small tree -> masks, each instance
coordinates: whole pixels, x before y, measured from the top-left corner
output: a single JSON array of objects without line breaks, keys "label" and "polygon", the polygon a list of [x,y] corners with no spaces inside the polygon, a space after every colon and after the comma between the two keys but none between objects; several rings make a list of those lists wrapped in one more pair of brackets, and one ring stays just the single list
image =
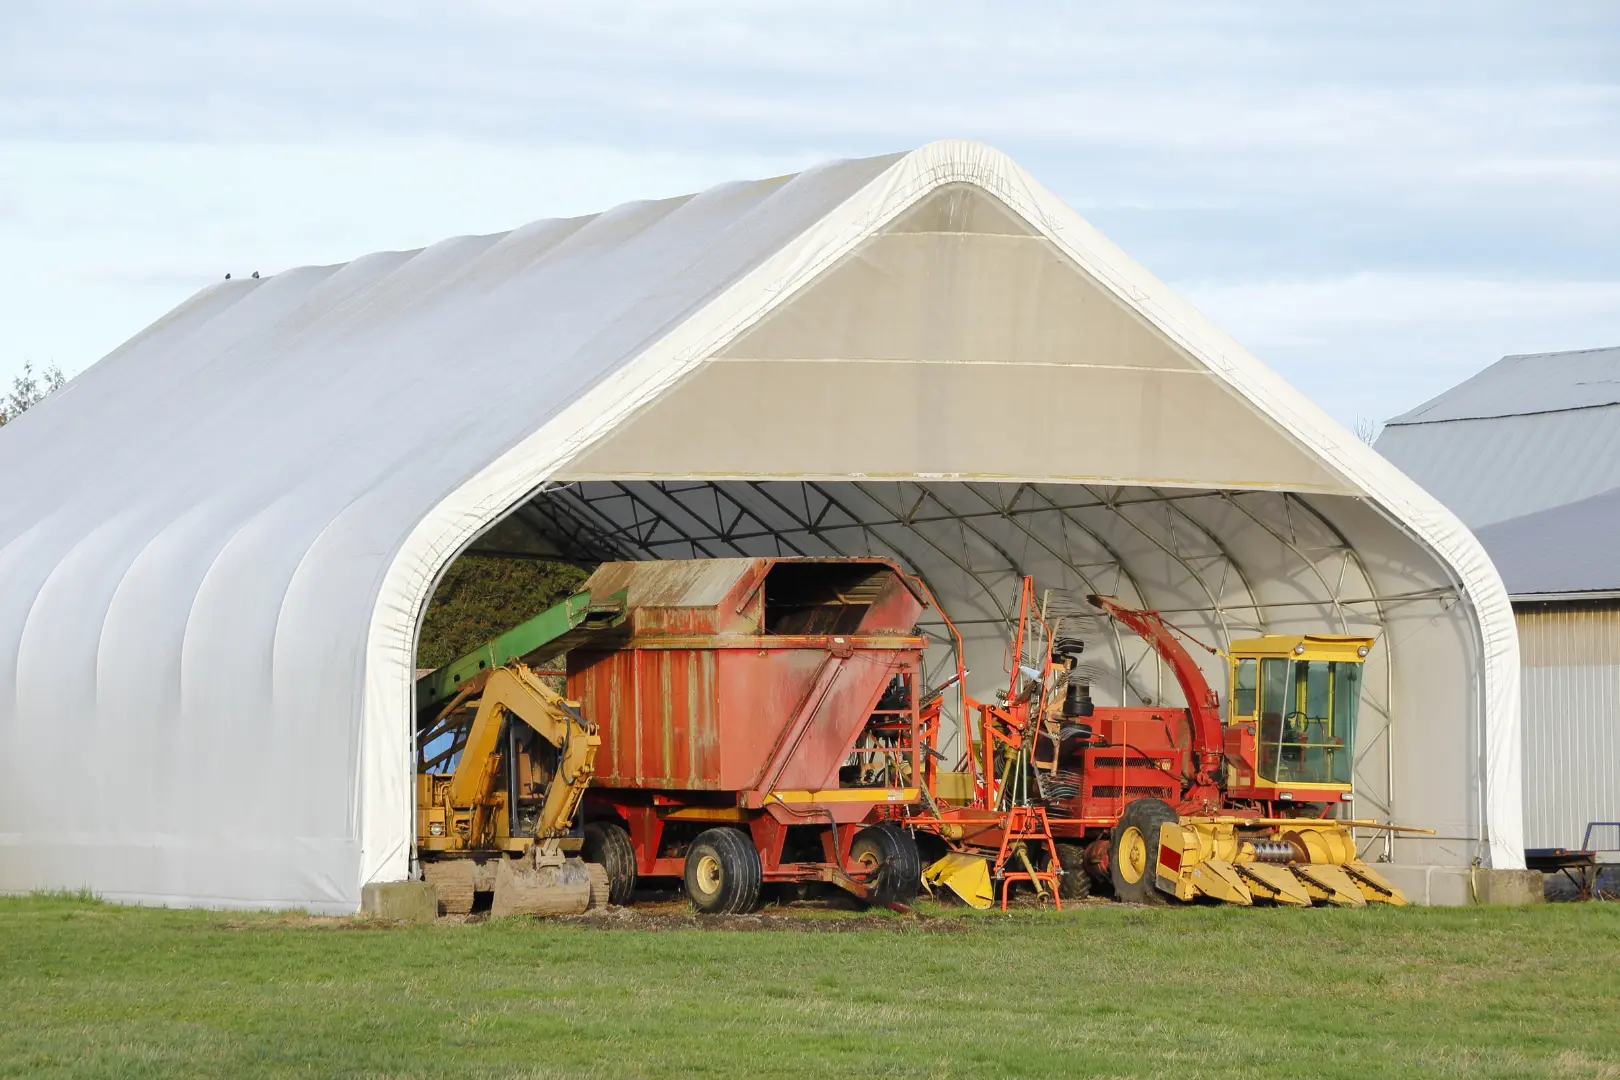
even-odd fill
[{"label": "small tree", "polygon": [[1382,425],[1368,418],[1359,416],[1355,418],[1353,430],[1356,436],[1369,446],[1374,445],[1381,431]]},{"label": "small tree", "polygon": [[53,362],[37,373],[31,361],[25,361],[21,372],[13,376],[11,389],[4,397],[0,397],[0,426],[15,419],[28,409],[62,386],[67,381],[59,367]]}]

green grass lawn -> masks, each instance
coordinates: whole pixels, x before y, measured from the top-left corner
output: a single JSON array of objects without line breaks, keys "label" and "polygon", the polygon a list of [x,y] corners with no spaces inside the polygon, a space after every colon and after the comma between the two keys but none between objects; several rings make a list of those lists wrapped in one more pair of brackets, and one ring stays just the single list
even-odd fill
[{"label": "green grass lawn", "polygon": [[9,1076],[339,1076],[438,1077],[916,1076],[1620,1077],[1620,906],[1594,903],[1521,909],[1287,910],[1081,908],[1065,913],[949,914],[919,922],[885,914],[788,920],[797,930],[628,930],[514,921],[398,928],[366,922],[133,909],[64,898],[0,899],[0,1073]]}]

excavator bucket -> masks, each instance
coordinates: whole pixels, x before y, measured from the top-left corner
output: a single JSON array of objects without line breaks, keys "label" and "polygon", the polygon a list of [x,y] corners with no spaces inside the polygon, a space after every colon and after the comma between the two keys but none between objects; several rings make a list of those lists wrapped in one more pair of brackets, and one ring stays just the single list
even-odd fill
[{"label": "excavator bucket", "polygon": [[929,866],[923,873],[923,881],[929,885],[945,885],[973,908],[989,909],[995,901],[988,864],[985,858],[958,852],[950,852]]},{"label": "excavator bucket", "polygon": [[593,892],[591,876],[586,863],[579,859],[537,862],[530,854],[517,859],[502,859],[496,870],[491,915],[495,917],[520,914],[544,916],[583,914],[590,906]]}]

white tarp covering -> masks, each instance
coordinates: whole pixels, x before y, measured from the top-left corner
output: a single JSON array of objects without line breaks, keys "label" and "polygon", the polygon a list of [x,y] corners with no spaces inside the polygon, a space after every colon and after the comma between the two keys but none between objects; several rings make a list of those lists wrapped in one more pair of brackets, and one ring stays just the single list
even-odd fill
[{"label": "white tarp covering", "polygon": [[[0,467],[10,499],[0,510],[0,741],[12,780],[0,790],[0,890],[86,886],[115,899],[352,911],[363,883],[405,877],[411,840],[411,686],[416,628],[434,581],[452,557],[573,462],[579,482],[707,469],[715,480],[855,479],[870,459],[885,483],[1052,482],[1306,492],[1387,595],[1440,587],[1451,599],[1383,624],[1395,660],[1394,725],[1411,734],[1396,811],[1419,807],[1479,840],[1493,866],[1521,866],[1517,646],[1509,604],[1485,554],[1451,515],[1172,294],[1003,155],[974,143],[941,142],[902,156],[848,162],[599,214],[207,288],[0,434]],[[986,386],[967,369],[998,358],[960,354],[973,326],[1051,325],[1008,370],[1024,401],[1050,384],[1136,409],[1093,444],[1034,439],[985,473],[927,418],[971,416]],[[848,291],[858,298],[884,279],[940,273],[965,258],[996,260],[1026,239],[1089,282],[1092,323],[1013,288],[961,326],[900,317],[897,304],[853,305],[812,287],[856,252],[883,272]],[[905,412],[904,387],[932,397],[927,415],[871,439],[864,458],[836,415],[804,424],[808,409],[868,403],[813,395],[815,361],[854,393],[869,369],[876,395]],[[976,187],[1006,211],[996,224],[918,224],[905,213],[947,187]],[[729,415],[696,417],[707,441],[680,460],[657,405],[686,393],[735,407]],[[795,301],[850,331],[837,356],[786,357]],[[1199,517],[1212,543],[1254,531],[1242,508]],[[1452,775],[1445,804],[1421,802],[1424,769]],[[1265,573],[1261,550],[1303,550],[1276,530],[1250,558]],[[1317,604],[1333,604],[1329,579],[1314,568]],[[892,239],[907,230],[965,239],[956,241]],[[1169,583],[1147,601],[1176,608]],[[736,445],[759,451],[738,465]]]}]

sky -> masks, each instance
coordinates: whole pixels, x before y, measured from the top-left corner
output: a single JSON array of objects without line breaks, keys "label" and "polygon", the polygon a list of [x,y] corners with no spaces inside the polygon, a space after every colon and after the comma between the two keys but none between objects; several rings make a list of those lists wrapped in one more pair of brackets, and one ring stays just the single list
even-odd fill
[{"label": "sky", "polygon": [[330,262],[743,179],[790,172],[822,160],[893,152],[947,136],[981,139],[1007,152],[1146,266],[1347,425],[1381,421],[1413,407],[1505,354],[1620,345],[1620,2],[1131,3],[778,2],[303,2],[163,3],[0,0],[0,386],[28,360],[77,374],[195,291],[224,276]]}]

